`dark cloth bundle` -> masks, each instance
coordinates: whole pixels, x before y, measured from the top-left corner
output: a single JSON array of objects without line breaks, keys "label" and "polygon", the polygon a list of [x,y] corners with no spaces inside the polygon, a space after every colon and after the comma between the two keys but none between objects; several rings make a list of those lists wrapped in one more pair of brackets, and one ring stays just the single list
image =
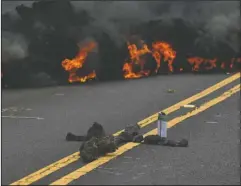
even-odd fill
[{"label": "dark cloth bundle", "polygon": [[[115,142],[118,146],[119,145],[123,143],[135,141],[133,142],[141,142],[143,139],[142,135],[139,134],[140,130],[140,126],[136,124],[134,125],[127,125],[124,130],[124,131],[119,134],[119,135],[114,137]],[[105,130],[103,129],[102,125],[96,122],[94,122],[92,126],[88,129],[87,134],[87,135],[82,136],[78,136],[70,132],[67,133],[66,140],[69,141],[87,141],[94,137],[100,138],[106,136]]]},{"label": "dark cloth bundle", "polygon": [[169,140],[165,138],[163,138],[158,135],[149,135],[144,138],[144,142],[142,143],[146,144],[155,145],[160,145],[174,147],[187,147],[188,145],[188,140],[184,139],[183,139],[179,141]]},{"label": "dark cloth bundle", "polygon": [[140,133],[140,126],[136,124],[132,125],[127,125],[124,130],[123,132],[122,132],[117,136],[115,138],[116,143],[118,146],[124,143],[131,142],[141,142],[143,140],[143,136]]},{"label": "dark cloth bundle", "polygon": [[110,135],[111,136],[97,137],[93,137],[87,141],[83,142],[79,150],[80,152],[80,156],[83,161],[87,163],[97,159],[98,157],[106,155],[107,153],[114,152],[117,150],[117,147],[114,141],[114,137]]},{"label": "dark cloth bundle", "polygon": [[90,162],[96,159],[101,156],[103,156],[108,153],[115,152],[118,148],[120,146],[125,143],[130,142],[142,143],[143,144],[158,145],[174,147],[187,147],[189,142],[185,139],[178,141],[170,140],[163,138],[158,135],[151,135],[144,137],[140,133],[140,126],[136,124],[132,125],[127,125],[122,133],[116,136],[110,135],[106,135],[105,131],[101,124],[95,122],[88,130],[86,135],[82,136],[78,136],[71,133],[67,133],[66,140],[69,141],[83,141],[82,145],[81,145],[79,150],[81,159],[85,162]]},{"label": "dark cloth bundle", "polygon": [[106,135],[102,125],[96,122],[94,122],[92,126],[88,129],[87,134],[87,135],[82,136],[78,136],[70,132],[67,133],[66,140],[69,141],[85,141],[89,140],[93,137],[98,137],[96,138],[103,137]]},{"label": "dark cloth bundle", "polygon": [[66,140],[69,141],[83,141],[83,142],[79,150],[81,159],[85,162],[90,162],[96,159],[101,156],[104,156],[105,154],[113,152],[117,150],[119,146],[125,143],[134,141],[135,142],[140,142],[143,140],[143,136],[139,134],[140,129],[139,125],[135,124],[136,125],[128,125],[126,126],[124,131],[117,136],[110,135],[106,135],[106,134],[101,124],[94,122],[94,124],[88,129],[87,134],[88,135],[82,136],[78,136],[72,133],[67,133]]}]

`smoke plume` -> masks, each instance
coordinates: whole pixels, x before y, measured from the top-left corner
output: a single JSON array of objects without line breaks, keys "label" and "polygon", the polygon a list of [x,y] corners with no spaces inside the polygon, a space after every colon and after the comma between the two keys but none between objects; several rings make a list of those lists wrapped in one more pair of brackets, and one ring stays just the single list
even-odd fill
[{"label": "smoke plume", "polygon": [[[132,40],[133,36],[137,38],[141,38],[145,43],[149,44],[157,40],[169,42],[177,53],[176,61],[185,61],[186,55],[190,53],[196,55],[209,58],[218,57],[225,59],[235,56],[239,52],[240,44],[240,6],[238,1],[195,1],[191,2],[155,1],[83,1],[54,0],[43,0],[39,1],[16,1],[2,2],[2,58],[5,65],[3,67],[5,80],[8,84],[19,83],[19,86],[37,84],[39,76],[38,74],[46,74],[55,81],[67,84],[68,72],[64,71],[60,62],[67,58],[72,60],[78,52],[81,45],[87,41],[92,40],[98,44],[96,51],[89,58],[88,63],[84,68],[89,70],[95,68],[99,80],[121,79],[123,75],[122,69],[123,64],[128,55],[128,50],[125,42]],[[17,83],[13,80],[16,75],[15,69],[23,79],[19,78]]]},{"label": "smoke plume", "polygon": [[208,38],[211,39],[209,44],[212,45],[212,42],[223,41],[230,45],[235,51],[239,51],[239,42],[237,39],[240,33],[240,3],[237,1],[214,1],[174,2],[160,1],[162,2],[150,1],[131,1],[117,2],[119,1],[107,2],[72,2],[76,11],[84,8],[96,20],[92,23],[104,30],[107,30],[113,37],[117,36],[121,36],[123,31],[130,29],[131,26],[144,22],[163,19],[166,23],[172,24],[172,20],[178,18],[191,23],[195,27],[202,30],[197,41]]},{"label": "smoke plume", "polygon": [[28,54],[28,44],[26,40],[23,36],[19,34],[15,34],[10,32],[2,32],[2,62],[4,63],[13,60],[17,59],[21,59],[25,58]]}]

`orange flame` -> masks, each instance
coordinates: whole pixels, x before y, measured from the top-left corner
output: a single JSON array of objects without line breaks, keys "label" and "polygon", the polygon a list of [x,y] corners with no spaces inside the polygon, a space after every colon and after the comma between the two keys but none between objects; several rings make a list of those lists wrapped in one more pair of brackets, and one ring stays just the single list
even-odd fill
[{"label": "orange flame", "polygon": [[[126,62],[123,67],[124,74],[124,78],[128,79],[133,78],[139,78],[143,76],[148,76],[150,72],[149,70],[144,70],[144,67],[145,61],[140,58],[140,57],[144,55],[144,54],[151,53],[151,52],[146,44],[143,44],[142,48],[138,50],[136,45],[134,44],[130,44],[128,41],[128,48],[130,56],[131,63]],[[134,66],[135,65],[139,65],[141,69],[140,72],[134,72],[133,68]]]},{"label": "orange flame", "polygon": [[92,51],[97,45],[95,42],[89,42],[82,48],[81,48],[79,52],[75,58],[71,60],[69,59],[64,59],[62,62],[62,66],[65,70],[69,72],[69,76],[68,80],[70,83],[75,82],[85,82],[89,79],[94,79],[96,76],[96,74],[94,70],[89,74],[85,76],[79,77],[76,73],[77,70],[83,67],[85,61],[88,55],[88,53]]},{"label": "orange flame", "polygon": [[[131,62],[126,62],[123,67],[124,74],[124,78],[128,79],[131,78],[139,78],[144,76],[148,76],[150,74],[150,70],[144,70],[144,66],[145,62],[141,57],[142,56],[149,53],[153,56],[156,61],[157,65],[155,72],[157,73],[161,65],[161,60],[163,56],[164,61],[168,62],[169,71],[173,72],[173,67],[172,65],[174,60],[176,56],[176,52],[171,48],[170,44],[169,44],[165,42],[156,42],[152,44],[152,49],[150,50],[146,44],[142,41],[142,48],[138,50],[136,45],[134,44],[127,43],[129,51],[130,57]],[[135,66],[133,65],[139,65],[142,69],[138,72],[134,72],[133,67]]]},{"label": "orange flame", "polygon": [[172,65],[174,60],[176,56],[176,52],[171,48],[170,44],[169,44],[165,42],[156,42],[152,44],[153,50],[153,57],[156,59],[157,65],[156,73],[160,67],[161,63],[161,59],[162,55],[164,57],[164,61],[167,61],[168,63],[169,71],[173,72],[173,67]]},{"label": "orange flame", "polygon": [[229,68],[230,66],[230,69],[232,69],[235,61],[235,58],[232,58],[231,61]]},{"label": "orange flame", "polygon": [[241,63],[241,56],[239,59],[238,57],[236,61],[238,62],[236,63]]},{"label": "orange flame", "polygon": [[241,63],[241,58],[232,58],[231,61],[230,66],[231,70],[233,68],[235,63]]},{"label": "orange flame", "polygon": [[222,62],[221,67],[223,69],[225,69],[225,62]]},{"label": "orange flame", "polygon": [[[176,57],[176,53],[168,42],[158,41],[152,43],[151,48],[147,47],[149,46],[142,41],[141,42],[141,48],[138,48],[136,44],[132,44],[129,42],[127,42],[127,46],[129,51],[129,60],[126,60],[124,64],[122,69],[124,73],[123,75],[125,79],[138,78],[146,76],[149,76],[151,71],[145,69],[145,55],[147,54],[152,55],[156,62],[156,66],[155,73],[158,73],[158,71],[161,67],[161,62],[167,62],[169,71],[172,72],[174,71],[173,64],[174,60]],[[89,42],[83,47],[81,47],[77,55],[74,59],[66,59],[62,61],[62,66],[65,70],[69,72],[69,76],[68,80],[70,83],[75,82],[85,82],[89,79],[93,79],[96,78],[96,74],[94,70],[86,76],[79,77],[76,73],[78,69],[82,68],[88,55],[88,53],[92,51],[98,44],[94,42]],[[208,59],[199,57],[195,56],[196,57],[191,57],[187,58],[188,63],[192,66],[192,71],[206,70],[210,70],[216,68],[217,68],[217,64],[218,58]],[[219,68],[224,69],[228,67],[232,69],[236,63],[241,63],[241,58],[232,58],[228,66],[224,61],[220,64]],[[179,72],[183,72],[184,68],[179,66]],[[139,69],[137,72],[137,67]]]},{"label": "orange flame", "polygon": [[[192,70],[194,71],[198,71],[200,70],[200,66],[202,65],[206,65],[205,66],[204,68],[207,70],[210,70],[216,67],[217,58],[211,59],[207,59],[199,57],[191,57],[187,59],[188,61],[192,66]],[[222,65],[223,67],[225,66],[223,65]]]}]

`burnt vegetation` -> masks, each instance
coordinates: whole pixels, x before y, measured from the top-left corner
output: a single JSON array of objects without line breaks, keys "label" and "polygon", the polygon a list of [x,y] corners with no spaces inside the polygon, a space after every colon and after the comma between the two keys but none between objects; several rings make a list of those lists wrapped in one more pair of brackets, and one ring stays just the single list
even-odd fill
[{"label": "burnt vegetation", "polygon": [[[52,0],[48,1],[33,2],[32,7],[21,5],[16,7],[17,17],[5,12],[2,16],[2,38],[9,34],[15,35],[19,35],[24,38],[27,46],[27,50],[26,54],[20,57],[13,57],[11,51],[3,52],[2,56],[2,85],[9,87],[31,87],[61,84],[68,84],[69,72],[65,71],[60,63],[65,59],[73,59],[80,49],[79,44],[87,38],[93,38],[98,45],[98,50],[95,57],[88,56],[82,69],[75,72],[80,76],[85,75],[94,69],[96,73],[96,79],[103,81],[123,79],[123,66],[126,60],[130,57],[126,42],[116,42],[116,38],[111,37],[111,34],[103,29],[91,31],[85,29],[94,22],[95,18],[89,14],[89,12],[80,8],[76,11],[70,1],[66,0]],[[168,24],[161,19],[142,22],[132,26],[126,35],[126,39],[130,39],[130,37],[136,35],[143,40],[150,47],[154,41],[164,41],[170,44],[177,53],[173,63],[173,73],[188,72],[192,72],[192,65],[187,61],[187,57],[198,56],[209,59],[217,58],[216,68],[211,69],[207,72],[219,72],[234,71],[240,68],[240,63],[234,63],[230,69],[231,60],[229,59],[240,57],[238,53],[226,43],[221,41],[215,41],[215,43],[206,45],[197,45],[196,41],[201,32],[205,32],[202,28],[202,26],[198,27],[183,19],[173,18],[172,24]],[[144,68],[151,70],[149,75],[152,75],[169,72],[167,63],[162,62],[157,74],[154,72],[157,65],[154,58],[150,53],[143,56],[145,63]],[[206,72],[201,64],[199,72]],[[140,67],[136,66],[132,71],[138,71]],[[20,48],[22,48],[22,44],[18,42]],[[238,34],[240,37],[240,30],[237,30]]]}]

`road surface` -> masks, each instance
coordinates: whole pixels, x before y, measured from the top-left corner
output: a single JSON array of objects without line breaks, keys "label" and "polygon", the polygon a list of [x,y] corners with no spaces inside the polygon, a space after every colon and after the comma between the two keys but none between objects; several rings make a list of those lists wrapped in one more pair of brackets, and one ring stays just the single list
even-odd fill
[{"label": "road surface", "polygon": [[[20,180],[28,184],[53,184],[64,176],[84,166],[80,160],[74,161],[59,169],[51,168],[49,173],[38,173],[29,179],[27,176],[73,153],[77,152],[80,144],[76,142],[65,142],[66,132],[72,132],[78,134],[84,134],[90,125],[95,121],[102,124],[108,133],[114,133],[122,129],[128,124],[140,121],[153,114],[187,98],[229,77],[234,74],[196,75],[190,74],[188,75],[179,75],[159,76],[142,79],[102,83],[96,83],[77,86],[65,86],[19,90],[3,90],[2,95],[2,184],[10,184]],[[170,184],[240,184],[239,163],[239,126],[240,120],[239,91],[223,101],[179,123],[168,130],[168,136],[173,139],[188,138],[191,145],[187,148],[175,148],[140,145],[113,159],[80,177],[72,179],[69,185],[81,184],[85,185],[92,184],[100,184],[105,185],[112,184],[143,184],[147,185]],[[236,85],[240,84],[239,78],[200,99],[196,100],[192,104],[199,106],[206,102],[215,98]],[[170,120],[188,112],[190,108],[182,108],[170,114]],[[143,134],[155,128],[154,123],[142,129]],[[167,89],[174,89],[175,93],[168,93]]]}]

